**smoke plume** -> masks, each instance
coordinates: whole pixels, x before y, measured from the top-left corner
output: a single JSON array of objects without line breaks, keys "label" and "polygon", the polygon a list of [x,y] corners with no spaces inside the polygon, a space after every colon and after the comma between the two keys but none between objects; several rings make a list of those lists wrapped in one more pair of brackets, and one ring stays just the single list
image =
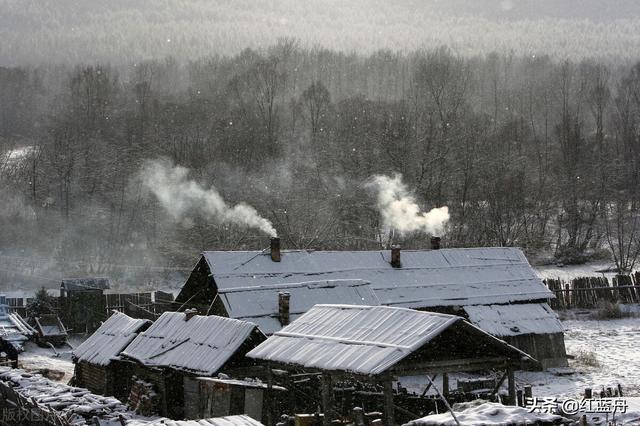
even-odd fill
[{"label": "smoke plume", "polygon": [[380,211],[383,222],[383,226],[389,230],[393,230],[402,234],[419,231],[434,235],[441,233],[450,216],[446,206],[435,208],[427,212],[422,212],[415,199],[410,193],[403,182],[401,174],[396,174],[392,177],[377,174],[369,180],[368,186],[375,188],[377,192],[377,205]]},{"label": "smoke plume", "polygon": [[207,188],[192,180],[188,179],[189,170],[183,167],[174,165],[167,161],[159,160],[147,161],[142,169],[141,174],[143,185],[149,189],[158,199],[162,205],[174,218],[179,219],[190,213],[197,213],[208,219],[221,223],[226,223],[258,229],[271,236],[276,236],[277,232],[270,221],[260,216],[254,207],[242,202],[231,207],[226,203],[214,186]]}]

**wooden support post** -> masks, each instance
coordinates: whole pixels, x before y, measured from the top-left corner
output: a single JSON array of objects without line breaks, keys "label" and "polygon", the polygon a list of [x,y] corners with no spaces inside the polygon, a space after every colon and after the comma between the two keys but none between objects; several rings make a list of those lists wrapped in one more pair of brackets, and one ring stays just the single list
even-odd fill
[{"label": "wooden support post", "polygon": [[533,398],[532,393],[532,386],[530,385],[526,385],[528,386],[524,386],[524,406],[528,406],[528,402],[531,402],[532,398]]},{"label": "wooden support post", "polygon": [[434,374],[431,378],[429,382],[420,396],[425,397],[427,393],[428,392],[437,376],[437,374]]},{"label": "wooden support post", "polygon": [[515,376],[514,371],[512,367],[509,367],[507,371],[508,373],[508,385],[509,403],[512,405],[516,405],[517,401],[516,391]]},{"label": "wooden support post", "polygon": [[384,397],[384,413],[386,421],[385,426],[395,426],[394,408],[393,395],[392,377],[388,377],[384,379],[383,387]]},{"label": "wooden support post", "polygon": [[267,388],[265,394],[264,401],[267,409],[266,412],[266,426],[273,426],[274,422],[273,407],[273,374],[271,364],[267,361],[266,368]]},{"label": "wooden support post", "polygon": [[449,378],[448,373],[443,373],[442,378],[442,391],[444,398],[448,398],[450,394],[449,383]]},{"label": "wooden support post", "polygon": [[495,387],[492,391],[490,395],[493,398],[499,391],[502,385],[506,379],[508,375],[508,371],[507,370],[498,382],[497,382]]},{"label": "wooden support post", "polygon": [[355,407],[354,406],[353,411],[354,422],[356,426],[363,426],[365,425],[364,416],[364,412],[363,408],[359,407]]},{"label": "wooden support post", "polygon": [[332,402],[333,398],[333,392],[330,373],[326,372],[322,372],[322,407],[324,416],[323,417],[323,426],[330,426],[332,421],[333,406]]}]

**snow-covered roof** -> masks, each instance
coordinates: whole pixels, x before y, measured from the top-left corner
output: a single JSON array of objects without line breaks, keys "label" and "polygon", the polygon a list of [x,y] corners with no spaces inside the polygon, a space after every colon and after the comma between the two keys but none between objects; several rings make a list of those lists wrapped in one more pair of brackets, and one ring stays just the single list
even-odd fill
[{"label": "snow-covered roof", "polygon": [[325,280],[296,283],[292,283],[225,288],[219,290],[219,296],[227,311],[229,317],[248,320],[257,324],[262,332],[269,335],[283,328],[278,318],[278,292],[285,291],[290,294],[290,320],[293,321],[316,304],[336,303],[362,305],[379,305],[378,300],[368,282],[361,280]]},{"label": "snow-covered roof", "polygon": [[187,320],[186,313],[170,312],[165,312],[145,331],[139,334],[121,354],[132,358],[148,366],[173,368],[198,374],[210,376],[218,372],[237,351],[252,333],[257,332],[257,327],[254,323],[216,316],[203,316],[195,315]]},{"label": "snow-covered roof", "polygon": [[[282,330],[275,333],[264,342],[247,354],[247,357],[325,370],[346,371],[369,375],[380,374],[423,346],[458,321],[465,321],[460,317],[403,308],[380,306],[326,305],[317,305]],[[487,338],[500,342],[516,352],[520,352],[488,335]]]},{"label": "snow-covered roof", "polygon": [[548,304],[544,303],[532,304],[496,305],[474,306],[465,306],[464,309],[469,317],[469,321],[485,331],[493,335],[502,337],[529,334],[541,334],[562,333],[564,330],[562,324],[555,313]]},{"label": "snow-covered roof", "polygon": [[6,305],[0,305],[0,338],[13,346],[16,350],[21,351],[23,350],[23,345],[29,338],[38,332],[32,327],[17,313],[9,313]]},{"label": "snow-covered roof", "polygon": [[93,290],[91,289],[105,290],[110,288],[110,282],[108,278],[100,277],[89,277],[87,278],[66,278],[62,280],[61,287],[68,291],[73,290],[79,291],[80,290]]},{"label": "snow-covered roof", "polygon": [[487,402],[480,400],[469,403],[459,404],[454,405],[454,411],[457,419],[454,419],[450,412],[439,414],[431,415],[411,421],[403,426],[447,426],[466,425],[471,426],[476,425],[497,426],[501,426],[533,424],[568,424],[572,422],[568,419],[555,414],[532,412],[528,408],[513,406],[505,406],[499,403]]},{"label": "snow-covered roof", "polygon": [[205,426],[263,426],[263,424],[246,415],[235,415],[231,416],[194,420],[172,420],[164,418],[153,420],[130,420],[125,424],[128,426]]},{"label": "snow-covered roof", "polygon": [[240,287],[273,285],[318,280],[360,279],[370,282],[381,304],[414,308],[454,305],[468,305],[537,300],[554,297],[533,270],[521,250],[517,248],[458,248],[435,250],[403,250],[401,254],[401,268],[395,268],[390,265],[390,251],[282,251],[281,262],[273,262],[268,252],[230,251],[210,251],[203,254],[219,290],[227,290]]},{"label": "snow-covered roof", "polygon": [[150,321],[143,319],[135,319],[119,312],[114,312],[92,335],[79,346],[73,350],[73,355],[77,360],[104,366],[109,364],[113,359],[118,359],[120,354],[133,340],[138,334],[143,327],[151,323]]}]

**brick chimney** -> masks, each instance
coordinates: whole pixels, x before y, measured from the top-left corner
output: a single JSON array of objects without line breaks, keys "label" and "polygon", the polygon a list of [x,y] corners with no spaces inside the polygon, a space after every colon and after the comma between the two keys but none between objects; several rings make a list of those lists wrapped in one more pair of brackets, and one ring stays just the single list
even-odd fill
[{"label": "brick chimney", "polygon": [[440,237],[434,236],[432,237],[431,238],[431,249],[434,250],[438,250],[440,249],[441,239]]},{"label": "brick chimney", "polygon": [[390,263],[392,267],[396,268],[400,268],[401,266],[401,248],[399,245],[395,245],[391,247],[391,259]]},{"label": "brick chimney", "polygon": [[270,252],[272,261],[276,262],[280,262],[281,260],[280,243],[280,238],[276,237],[274,237],[270,239]]},{"label": "brick chimney", "polygon": [[282,291],[278,293],[279,318],[280,323],[283,327],[289,324],[290,320],[290,293]]}]

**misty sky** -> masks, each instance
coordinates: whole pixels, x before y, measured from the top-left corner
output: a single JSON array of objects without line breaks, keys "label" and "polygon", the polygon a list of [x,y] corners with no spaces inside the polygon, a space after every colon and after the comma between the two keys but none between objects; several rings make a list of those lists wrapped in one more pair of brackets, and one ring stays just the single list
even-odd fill
[{"label": "misty sky", "polygon": [[329,48],[366,53],[381,49],[410,51],[423,47],[446,45],[465,55],[501,50],[527,54],[544,53],[561,57],[603,57],[634,60],[640,44],[640,0],[403,0],[392,2],[377,0],[353,0],[348,2],[335,0],[280,0],[260,1],[238,0],[115,0],[106,2],[95,0],[0,0],[0,66],[45,63],[114,62],[127,63],[170,56],[185,60],[216,54],[233,54],[247,47],[258,48],[273,44],[278,37],[296,37],[306,46],[318,45]]}]

